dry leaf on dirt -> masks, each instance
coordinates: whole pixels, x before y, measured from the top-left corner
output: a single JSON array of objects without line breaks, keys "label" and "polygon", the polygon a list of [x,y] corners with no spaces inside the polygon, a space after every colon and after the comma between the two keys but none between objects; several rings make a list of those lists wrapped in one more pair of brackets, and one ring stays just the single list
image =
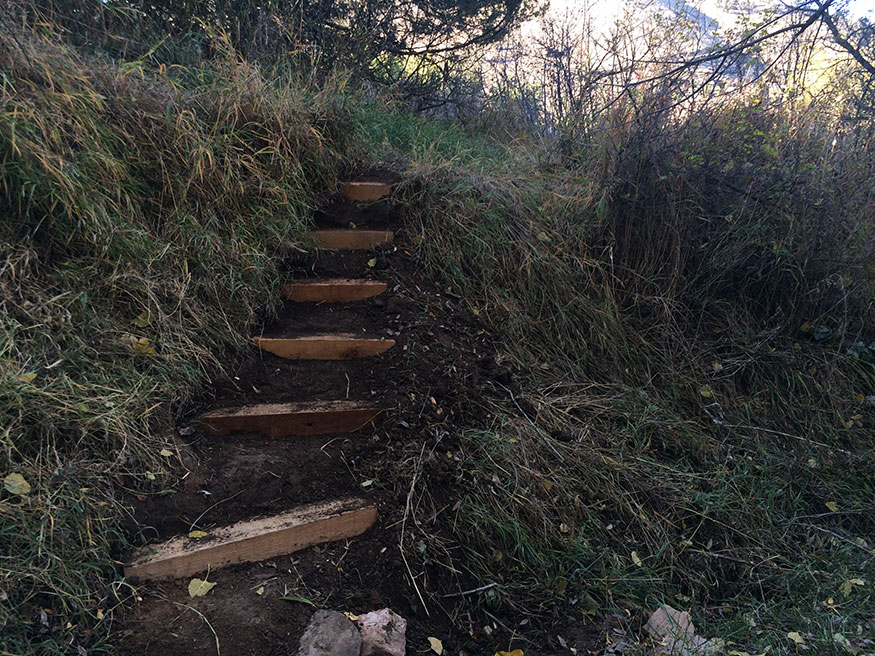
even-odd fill
[{"label": "dry leaf on dirt", "polygon": [[37,375],[36,373],[26,373],[28,374],[23,374],[16,377],[15,380],[22,383],[32,383],[36,379]]},{"label": "dry leaf on dirt", "polygon": [[211,582],[197,578],[193,578],[189,583],[188,588],[188,592],[191,598],[204,596],[205,595],[216,586],[216,582]]},{"label": "dry leaf on dirt", "polygon": [[207,533],[205,531],[197,530],[193,530],[189,532],[188,537],[194,539],[199,539],[207,536]]},{"label": "dry leaf on dirt", "polygon": [[21,496],[27,495],[31,490],[31,486],[21,474],[16,472],[8,474],[4,479],[4,488],[9,492]]},{"label": "dry leaf on dirt", "polygon": [[494,656],[524,656],[524,651],[521,649],[516,649],[512,651],[502,651],[496,652]]},{"label": "dry leaf on dirt", "polygon": [[443,654],[443,648],[442,641],[437,638],[433,637],[428,637],[429,642],[431,650],[440,656]]},{"label": "dry leaf on dirt", "polygon": [[793,631],[787,633],[787,638],[791,639],[795,643],[798,645],[804,645],[805,641],[801,634],[797,632]]},{"label": "dry leaf on dirt", "polygon": [[166,449],[162,449],[158,454],[164,457],[169,457],[173,455],[173,451]]}]

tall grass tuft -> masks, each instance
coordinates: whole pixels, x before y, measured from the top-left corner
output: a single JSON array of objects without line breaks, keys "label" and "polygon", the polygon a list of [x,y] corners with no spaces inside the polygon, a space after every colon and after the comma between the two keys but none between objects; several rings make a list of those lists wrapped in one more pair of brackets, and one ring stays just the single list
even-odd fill
[{"label": "tall grass tuft", "polygon": [[115,567],[124,541],[118,522],[130,511],[122,503],[124,491],[158,489],[165,484],[161,450],[173,442],[166,429],[202,388],[207,376],[244,344],[248,325],[272,308],[279,282],[276,270],[277,257],[300,246],[309,218],[335,180],[334,144],[347,118],[343,98],[332,81],[318,88],[299,79],[270,80],[217,42],[222,55],[201,68],[152,71],[141,62],[117,65],[80,55],[44,24],[0,32],[0,212],[0,409],[3,445],[1,475],[18,474],[31,486],[27,495],[0,489],[0,650],[4,653],[98,653],[115,620],[113,611],[129,594]]}]

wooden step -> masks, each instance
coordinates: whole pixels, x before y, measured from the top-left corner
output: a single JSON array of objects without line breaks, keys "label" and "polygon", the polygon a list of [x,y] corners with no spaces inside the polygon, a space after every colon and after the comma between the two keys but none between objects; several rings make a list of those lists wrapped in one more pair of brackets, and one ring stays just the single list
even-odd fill
[{"label": "wooden step", "polygon": [[281,338],[256,337],[252,340],[258,347],[281,357],[293,360],[342,360],[363,358],[382,354],[396,344],[393,339],[364,338],[354,335],[332,334],[321,334],[291,338]]},{"label": "wooden step", "polygon": [[384,282],[363,279],[340,278],[336,279],[323,279],[295,281],[284,286],[281,291],[287,299],[297,302],[348,302],[361,300],[376,296],[386,291],[388,285]]},{"label": "wooden step", "polygon": [[350,433],[360,429],[372,421],[381,410],[365,402],[349,401],[320,401],[316,402],[273,403],[260,404],[214,410],[201,416],[199,421],[209,427],[213,432],[224,435],[239,432],[251,432],[273,437],[299,436]]},{"label": "wooden step", "polygon": [[339,190],[342,196],[349,200],[362,202],[375,201],[389,195],[391,191],[391,187],[388,183],[368,181],[360,182],[343,182],[339,184]]},{"label": "wooden step", "polygon": [[303,506],[275,516],[246,521],[210,531],[207,537],[195,540],[182,535],[162,544],[143,548],[125,568],[125,577],[132,580],[144,580],[182,578],[243,562],[255,562],[286,555],[317,544],[349,538],[361,534],[373,525],[377,517],[377,508],[360,499],[343,499]]},{"label": "wooden step", "polygon": [[337,229],[335,230],[315,230],[310,233],[313,238],[318,241],[322,248],[340,250],[366,250],[393,242],[394,232],[385,230],[357,230]]}]

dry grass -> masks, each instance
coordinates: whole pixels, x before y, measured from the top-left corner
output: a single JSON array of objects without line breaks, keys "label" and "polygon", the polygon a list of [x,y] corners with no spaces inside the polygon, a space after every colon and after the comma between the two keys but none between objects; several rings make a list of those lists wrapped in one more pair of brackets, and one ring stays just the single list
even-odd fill
[{"label": "dry grass", "polygon": [[161,490],[165,468],[159,452],[173,441],[166,431],[200,392],[208,372],[216,372],[244,343],[251,322],[271,310],[280,281],[275,267],[279,256],[299,247],[311,213],[334,183],[333,135],[344,118],[342,99],[330,83],[318,90],[297,80],[266,82],[257,69],[228,53],[198,70],[149,71],[141,63],[119,68],[83,56],[61,44],[57,34],[42,25],[32,31],[4,31],[0,38],[0,179],[4,219],[0,231],[0,402],[3,444],[2,474],[21,473],[33,489],[25,497],[0,491],[1,652],[6,653],[76,653],[80,647],[97,648],[111,629],[117,608],[129,592],[114,566],[125,541],[118,527],[126,512],[123,492]]},{"label": "dry grass", "polygon": [[[402,196],[412,231],[426,235],[420,251],[441,283],[466,300],[523,373],[523,390],[492,411],[495,421],[458,435],[460,505],[441,522],[429,523],[442,507],[431,507],[427,474],[418,482],[422,535],[434,560],[463,548],[467,569],[492,588],[464,603],[551,625],[557,615],[586,623],[590,612],[633,602],[649,609],[664,601],[693,610],[704,633],[733,639],[757,651],[787,648],[787,631],[800,631],[821,650],[839,649],[832,636],[840,632],[857,645],[871,627],[872,597],[850,580],[873,580],[874,407],[864,399],[875,391],[873,235],[869,137],[837,133],[836,127],[741,105],[682,122],[634,120],[609,127],[570,160],[511,146],[499,161],[471,156],[465,134],[449,129],[439,143],[444,153],[389,144],[416,159]],[[454,137],[462,150],[447,163]],[[841,599],[840,610],[830,609],[827,598]],[[456,545],[435,537],[453,533]]]}]

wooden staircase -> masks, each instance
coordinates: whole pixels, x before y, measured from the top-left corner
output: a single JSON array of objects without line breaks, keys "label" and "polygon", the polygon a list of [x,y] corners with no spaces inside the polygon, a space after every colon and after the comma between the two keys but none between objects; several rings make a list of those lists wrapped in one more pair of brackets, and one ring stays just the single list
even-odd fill
[{"label": "wooden staircase", "polygon": [[[211,530],[208,536],[179,535],[162,543],[148,546],[135,554],[125,568],[125,576],[133,581],[187,577],[237,563],[260,561],[291,553],[320,543],[350,538],[363,533],[377,521],[377,507],[364,498],[339,498],[301,505],[274,516],[251,519]],[[250,444],[253,440],[353,433],[371,424],[381,412],[378,405],[365,400],[356,401],[342,398],[343,390],[337,390],[337,399],[313,401],[294,399],[217,408],[202,415],[199,420],[201,426],[217,436],[234,435]],[[341,361],[381,356],[395,345],[395,340],[361,335],[338,327],[338,332],[302,335],[253,336],[253,343],[262,352],[287,360],[318,360]],[[385,292],[388,285],[383,281],[353,278],[318,278],[291,281],[281,291],[289,303],[347,303],[367,300]],[[395,234],[389,230],[312,230],[311,236],[324,249],[366,251],[392,242]],[[390,193],[389,185],[377,182],[341,183],[339,190],[349,201],[374,203]]]}]

